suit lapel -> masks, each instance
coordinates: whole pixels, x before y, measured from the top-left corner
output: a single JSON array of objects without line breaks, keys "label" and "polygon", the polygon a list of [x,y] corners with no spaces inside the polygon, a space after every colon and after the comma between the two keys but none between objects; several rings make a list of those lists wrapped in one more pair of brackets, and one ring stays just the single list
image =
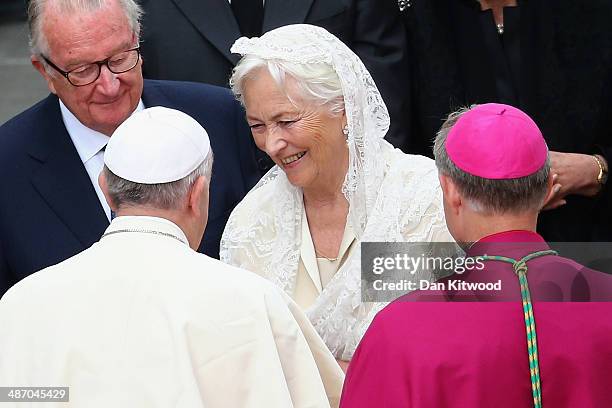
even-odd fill
[{"label": "suit lapel", "polygon": [[177,99],[181,101],[181,96],[172,98],[167,95],[166,92],[171,93],[175,91],[172,85],[174,81],[154,80],[145,79],[143,85],[143,90],[141,98],[145,108],[160,106],[176,109],[184,112],[193,116],[193,114],[181,104],[176,102]]},{"label": "suit lapel", "polygon": [[229,4],[228,0],[211,0],[205,2],[194,0],[173,0],[176,5],[185,15],[188,20],[197,28],[199,32],[219,50],[228,60],[234,64],[238,62],[239,56],[230,53],[230,48],[236,39],[240,37],[240,31]]},{"label": "suit lapel", "polygon": [[108,225],[108,221],[82,162],[63,123],[58,101],[56,96],[52,95],[47,98],[43,108],[46,112],[42,115],[48,119],[48,125],[38,138],[38,142],[32,146],[29,152],[32,157],[41,163],[40,168],[32,174],[31,181],[43,200],[51,207],[58,217],[86,248],[98,240]]},{"label": "suit lapel", "polygon": [[312,4],[313,0],[265,0],[263,28],[262,31],[266,32],[284,25],[304,23]]},{"label": "suit lapel", "polygon": [[163,97],[154,85],[154,83],[157,81],[145,79],[143,85],[142,100],[145,108],[148,108],[156,106],[164,105],[162,101]]}]

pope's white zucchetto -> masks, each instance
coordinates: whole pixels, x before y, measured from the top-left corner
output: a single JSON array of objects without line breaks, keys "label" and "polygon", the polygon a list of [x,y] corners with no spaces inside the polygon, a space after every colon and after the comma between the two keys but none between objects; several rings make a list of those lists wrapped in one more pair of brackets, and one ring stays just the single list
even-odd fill
[{"label": "pope's white zucchetto", "polygon": [[167,183],[179,180],[187,176],[197,168],[206,158],[210,151],[210,142],[207,132],[198,122],[188,115],[180,111],[163,107],[151,107],[135,113],[128,118],[115,130],[106,147],[104,161],[109,170],[117,176],[134,183],[147,184]]}]

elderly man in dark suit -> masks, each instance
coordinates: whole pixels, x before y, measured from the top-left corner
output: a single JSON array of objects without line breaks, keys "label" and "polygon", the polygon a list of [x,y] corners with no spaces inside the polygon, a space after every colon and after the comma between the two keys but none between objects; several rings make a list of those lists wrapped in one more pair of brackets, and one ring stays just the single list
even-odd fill
[{"label": "elderly man in dark suit", "polygon": [[218,257],[219,240],[229,213],[262,175],[255,160],[255,152],[241,108],[226,89],[200,84],[143,80],[139,50],[140,7],[132,0],[81,1],[31,0],[29,8],[29,22],[31,31],[32,63],[48,83],[51,95],[0,127],[0,170],[4,179],[0,186],[0,295],[17,281],[33,272],[61,261],[85,249],[98,240],[108,225],[111,213],[96,181],[103,164],[104,148],[112,132],[134,112],[150,106],[165,106],[183,111],[193,117],[208,130],[216,157],[210,189],[210,220],[199,250],[211,256]]},{"label": "elderly man in dark suit", "polygon": [[372,75],[387,105],[391,118],[391,126],[385,138],[395,146],[406,150],[408,144],[409,94],[405,32],[396,0],[144,0],[140,3],[145,11],[143,22],[143,56],[145,60],[144,74],[146,78],[196,81],[227,87],[231,71],[240,56],[230,54],[230,48],[236,39],[242,36],[259,36],[263,33],[288,24],[307,23],[325,28],[344,42],[360,57]]}]

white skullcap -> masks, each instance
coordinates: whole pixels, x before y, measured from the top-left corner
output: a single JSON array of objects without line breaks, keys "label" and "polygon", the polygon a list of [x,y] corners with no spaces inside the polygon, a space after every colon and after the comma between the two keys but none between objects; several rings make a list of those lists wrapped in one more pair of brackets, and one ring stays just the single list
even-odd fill
[{"label": "white skullcap", "polygon": [[119,177],[132,182],[143,184],[153,184],[173,182],[182,179],[191,173],[203,162],[210,152],[210,143],[207,132],[195,119],[180,111],[163,107],[151,107],[135,113],[122,123],[115,131],[107,144],[104,156],[104,161],[109,170]]}]

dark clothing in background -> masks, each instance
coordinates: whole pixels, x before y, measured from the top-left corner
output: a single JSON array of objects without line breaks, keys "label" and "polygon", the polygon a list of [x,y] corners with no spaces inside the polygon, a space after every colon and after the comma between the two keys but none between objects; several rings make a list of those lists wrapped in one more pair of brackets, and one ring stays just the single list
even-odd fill
[{"label": "dark clothing in background", "polygon": [[[481,11],[478,1],[462,0],[416,0],[403,11],[411,57],[411,74],[412,98],[410,151],[430,155],[434,137],[446,116],[457,108],[477,103],[500,102],[516,106],[531,116],[541,129],[550,150],[570,153],[601,154],[612,163],[612,32],[609,25],[612,20],[612,2],[601,0],[586,2],[531,0],[518,0],[518,7],[505,7],[504,12],[504,35],[498,35],[491,10]],[[610,189],[608,185],[598,197],[568,196],[566,206],[541,213],[539,231],[548,241],[612,241],[612,228],[610,217]]]},{"label": "dark clothing in background", "polygon": [[[306,23],[323,27],[338,37],[360,57],[372,75],[388,107],[391,117],[391,127],[386,138],[395,146],[405,149],[408,143],[409,103],[409,93],[405,33],[396,1],[392,0],[265,0],[262,33],[287,24]],[[228,0],[142,0],[144,10],[142,55],[144,60],[143,69],[146,78],[196,81],[227,87],[232,68],[239,61],[239,55],[230,54],[230,47],[241,35],[239,27]]]}]

